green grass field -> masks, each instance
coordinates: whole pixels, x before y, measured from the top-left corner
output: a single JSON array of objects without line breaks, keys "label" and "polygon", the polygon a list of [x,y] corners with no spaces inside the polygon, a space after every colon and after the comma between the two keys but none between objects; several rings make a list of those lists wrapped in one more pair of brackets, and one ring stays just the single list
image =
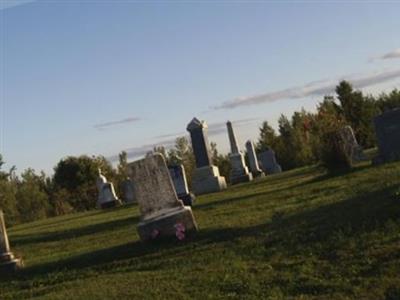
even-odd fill
[{"label": "green grass field", "polygon": [[143,244],[138,239],[136,228],[139,217],[137,206],[69,215],[17,226],[8,229],[13,252],[23,256],[26,268],[16,276],[0,279],[0,299],[230,299],[400,299],[400,162],[374,167],[365,162],[349,173],[331,174],[316,166],[299,169],[268,177],[262,180],[229,188],[226,192],[198,197],[193,209],[200,231],[183,242],[177,241]]}]

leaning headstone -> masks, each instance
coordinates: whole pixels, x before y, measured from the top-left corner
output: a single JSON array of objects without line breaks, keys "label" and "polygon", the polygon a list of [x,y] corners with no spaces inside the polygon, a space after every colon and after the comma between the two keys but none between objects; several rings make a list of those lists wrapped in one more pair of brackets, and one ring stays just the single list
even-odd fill
[{"label": "leaning headstone", "polygon": [[107,208],[114,207],[120,205],[121,205],[121,201],[116,196],[113,184],[107,181],[106,177],[102,174],[100,168],[98,171],[99,176],[97,179],[96,183],[98,190],[98,197],[97,206],[102,209]]},{"label": "leaning headstone", "polygon": [[0,275],[8,274],[16,271],[23,266],[21,259],[15,258],[13,253],[10,250],[9,242],[5,224],[3,212],[0,209]]},{"label": "leaning headstone", "polygon": [[376,163],[383,162],[387,162],[400,160],[400,108],[383,113],[374,119],[375,130],[377,139],[379,154],[375,161]]},{"label": "leaning headstone", "polygon": [[231,148],[231,153],[229,153],[229,157],[231,164],[230,182],[232,185],[234,184],[251,181],[253,178],[252,174],[248,170],[247,166],[245,164],[244,155],[239,149],[237,143],[235,134],[233,130],[232,123],[228,120],[227,125],[228,134]]},{"label": "leaning headstone", "polygon": [[271,149],[268,150],[259,154],[259,156],[261,163],[263,171],[267,174],[273,174],[282,172],[281,166],[277,163],[275,155],[275,152]]},{"label": "leaning headstone", "polygon": [[128,204],[136,202],[135,198],[134,189],[134,185],[132,181],[128,176],[121,184],[122,198],[122,199],[124,203]]},{"label": "leaning headstone", "polygon": [[225,178],[220,175],[218,167],[213,165],[212,162],[209,150],[209,145],[207,133],[207,124],[203,121],[199,121],[196,117],[188,124],[187,129],[190,133],[193,151],[194,151],[196,166],[193,176],[192,184],[194,193],[197,195],[215,192],[218,192],[226,188],[226,183]]},{"label": "leaning headstone", "polygon": [[174,165],[168,167],[172,181],[174,185],[178,198],[183,201],[184,205],[187,206],[192,206],[193,203],[195,199],[195,196],[191,193],[190,192],[188,186],[185,172],[184,167],[183,165]]},{"label": "leaning headstone", "polygon": [[363,153],[363,149],[358,143],[354,134],[353,130],[351,126],[345,126],[338,131],[339,142],[338,149],[342,154],[345,160],[348,167],[352,167],[354,163],[359,162],[366,159]]},{"label": "leaning headstone", "polygon": [[183,239],[188,232],[197,231],[197,226],[191,208],[183,205],[182,201],[178,200],[177,196],[164,159],[161,154],[154,154],[143,159],[129,164],[128,167],[128,172],[130,176],[135,183],[135,196],[137,200],[141,216],[141,220],[137,228],[141,240],[145,241],[163,237],[175,236],[179,239]]},{"label": "leaning headstone", "polygon": [[254,178],[260,177],[264,177],[265,175],[263,171],[259,168],[258,160],[256,154],[253,143],[250,139],[246,143],[246,148],[248,156],[250,170]]}]

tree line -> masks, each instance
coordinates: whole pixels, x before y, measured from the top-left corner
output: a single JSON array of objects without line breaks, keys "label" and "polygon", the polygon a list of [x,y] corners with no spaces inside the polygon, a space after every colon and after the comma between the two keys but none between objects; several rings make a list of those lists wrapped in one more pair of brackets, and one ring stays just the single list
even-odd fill
[{"label": "tree line", "polygon": [[[336,97],[327,96],[318,104],[316,112],[308,112],[304,110],[294,112],[291,118],[281,114],[278,123],[278,131],[274,130],[266,120],[259,129],[259,137],[255,147],[258,153],[270,148],[274,150],[283,170],[287,170],[312,164],[320,163],[328,168],[339,166],[342,160],[335,147],[337,130],[346,125],[351,126],[360,145],[365,148],[375,147],[376,143],[373,125],[373,117],[383,112],[400,106],[400,91],[396,89],[389,93],[383,93],[376,97],[365,95],[360,91],[354,90],[350,83],[342,80],[336,88]],[[29,168],[17,176],[15,166],[8,171],[2,170],[4,162],[0,154],[0,207],[7,216],[7,223],[12,224],[22,223],[53,216],[92,209],[96,207],[97,196],[96,181],[100,167],[103,174],[114,184],[117,194],[121,196],[121,184],[127,177],[127,153],[123,151],[119,155],[119,162],[115,169],[103,156],[71,156],[61,159],[54,168],[54,174],[50,178],[43,172],[38,173]],[[155,147],[150,153],[159,152],[163,154],[168,164],[184,164],[189,185],[191,184],[191,176],[195,167],[195,161],[193,151],[189,140],[185,137],[180,137],[176,139],[174,147],[168,150],[162,146]],[[229,180],[230,167],[229,156],[218,153],[216,143],[211,142],[211,154],[214,164],[219,167],[221,175]]]}]

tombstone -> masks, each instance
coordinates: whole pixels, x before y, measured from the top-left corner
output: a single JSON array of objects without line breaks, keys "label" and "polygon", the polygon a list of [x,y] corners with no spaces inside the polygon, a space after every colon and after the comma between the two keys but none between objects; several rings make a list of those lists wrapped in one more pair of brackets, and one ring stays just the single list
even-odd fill
[{"label": "tombstone", "polygon": [[169,172],[162,154],[154,154],[143,159],[129,164],[128,167],[128,172],[130,176],[135,183],[135,196],[138,203],[141,216],[141,220],[136,228],[142,241],[146,241],[158,238],[175,236],[179,239],[183,239],[188,232],[197,231],[197,226],[191,208],[183,205],[182,201],[178,200]]},{"label": "tombstone", "polygon": [[233,130],[232,123],[228,120],[227,125],[228,134],[231,148],[231,154],[230,152],[229,157],[231,164],[230,182],[232,185],[240,183],[247,182],[251,181],[253,178],[252,174],[248,170],[247,165],[246,167],[243,153],[239,150],[234,132]]},{"label": "tombstone", "polygon": [[207,133],[207,124],[203,121],[199,121],[196,117],[188,124],[187,129],[190,133],[193,151],[195,156],[196,168],[193,175],[193,180],[192,184],[194,193],[197,195],[215,192],[218,192],[226,188],[226,183],[225,178],[220,175],[218,167],[213,166],[209,150],[209,145]]},{"label": "tombstone", "polygon": [[187,182],[185,171],[183,165],[174,165],[168,167],[173,184],[174,184],[175,190],[179,199],[182,200],[185,206],[192,206],[193,203],[195,199],[194,195],[190,192],[188,187]]},{"label": "tombstone", "polygon": [[247,154],[248,154],[249,163],[249,167],[252,174],[254,178],[260,177],[264,177],[265,175],[264,173],[259,167],[258,159],[257,158],[253,143],[251,140],[248,140],[245,145],[246,145]]},{"label": "tombstone", "polygon": [[373,160],[377,163],[381,163],[400,160],[400,108],[388,111],[378,116],[374,120],[375,130],[377,139],[378,149],[378,157]]},{"label": "tombstone", "polygon": [[9,242],[5,224],[4,217],[2,210],[0,210],[0,275],[8,274],[16,271],[23,266],[21,259],[15,258],[13,253],[10,250]]},{"label": "tombstone", "polygon": [[128,204],[136,202],[135,198],[134,189],[134,185],[128,176],[121,184],[122,198],[122,199],[124,203]]},{"label": "tombstone", "polygon": [[98,190],[98,199],[97,204],[98,208],[103,208],[101,209],[113,207],[121,205],[121,201],[116,196],[113,184],[108,182],[107,181],[106,177],[102,174],[100,168],[98,171],[99,176],[96,182],[96,183]]},{"label": "tombstone", "polygon": [[260,157],[261,164],[263,171],[267,174],[273,174],[282,172],[281,166],[277,163],[275,155],[275,152],[271,149],[268,150],[263,152],[259,154],[259,159]]},{"label": "tombstone", "polygon": [[345,126],[338,131],[339,142],[338,149],[342,153],[348,167],[352,167],[354,163],[359,162],[366,159],[363,153],[363,149],[358,143],[354,134],[353,130],[351,126]]}]

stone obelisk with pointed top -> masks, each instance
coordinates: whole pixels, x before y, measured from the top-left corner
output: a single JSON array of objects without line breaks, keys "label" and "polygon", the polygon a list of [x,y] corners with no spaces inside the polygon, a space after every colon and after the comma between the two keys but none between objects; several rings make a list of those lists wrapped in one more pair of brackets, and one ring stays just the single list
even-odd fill
[{"label": "stone obelisk with pointed top", "polygon": [[231,152],[229,156],[231,164],[230,184],[236,184],[244,182],[250,182],[253,178],[251,173],[249,173],[247,166],[246,166],[243,153],[240,151],[237,143],[235,134],[233,130],[232,124],[229,120],[227,123],[228,134],[231,148]]},{"label": "stone obelisk with pointed top", "polygon": [[225,178],[220,175],[218,167],[213,165],[209,150],[209,146],[207,134],[207,123],[194,118],[187,126],[187,131],[189,131],[191,137],[192,147],[194,152],[196,164],[196,168],[194,172],[192,184],[194,193],[197,195],[221,191],[226,188],[226,183]]},{"label": "stone obelisk with pointed top", "polygon": [[249,163],[249,167],[252,174],[254,178],[260,177],[264,177],[265,176],[264,172],[260,169],[257,158],[253,143],[251,140],[248,140],[245,145],[246,145],[247,154],[248,154]]},{"label": "stone obelisk with pointed top", "polygon": [[15,271],[22,267],[22,263],[21,259],[17,258],[15,258],[13,254],[10,250],[9,242],[5,224],[3,212],[0,209],[0,274],[7,274]]}]

